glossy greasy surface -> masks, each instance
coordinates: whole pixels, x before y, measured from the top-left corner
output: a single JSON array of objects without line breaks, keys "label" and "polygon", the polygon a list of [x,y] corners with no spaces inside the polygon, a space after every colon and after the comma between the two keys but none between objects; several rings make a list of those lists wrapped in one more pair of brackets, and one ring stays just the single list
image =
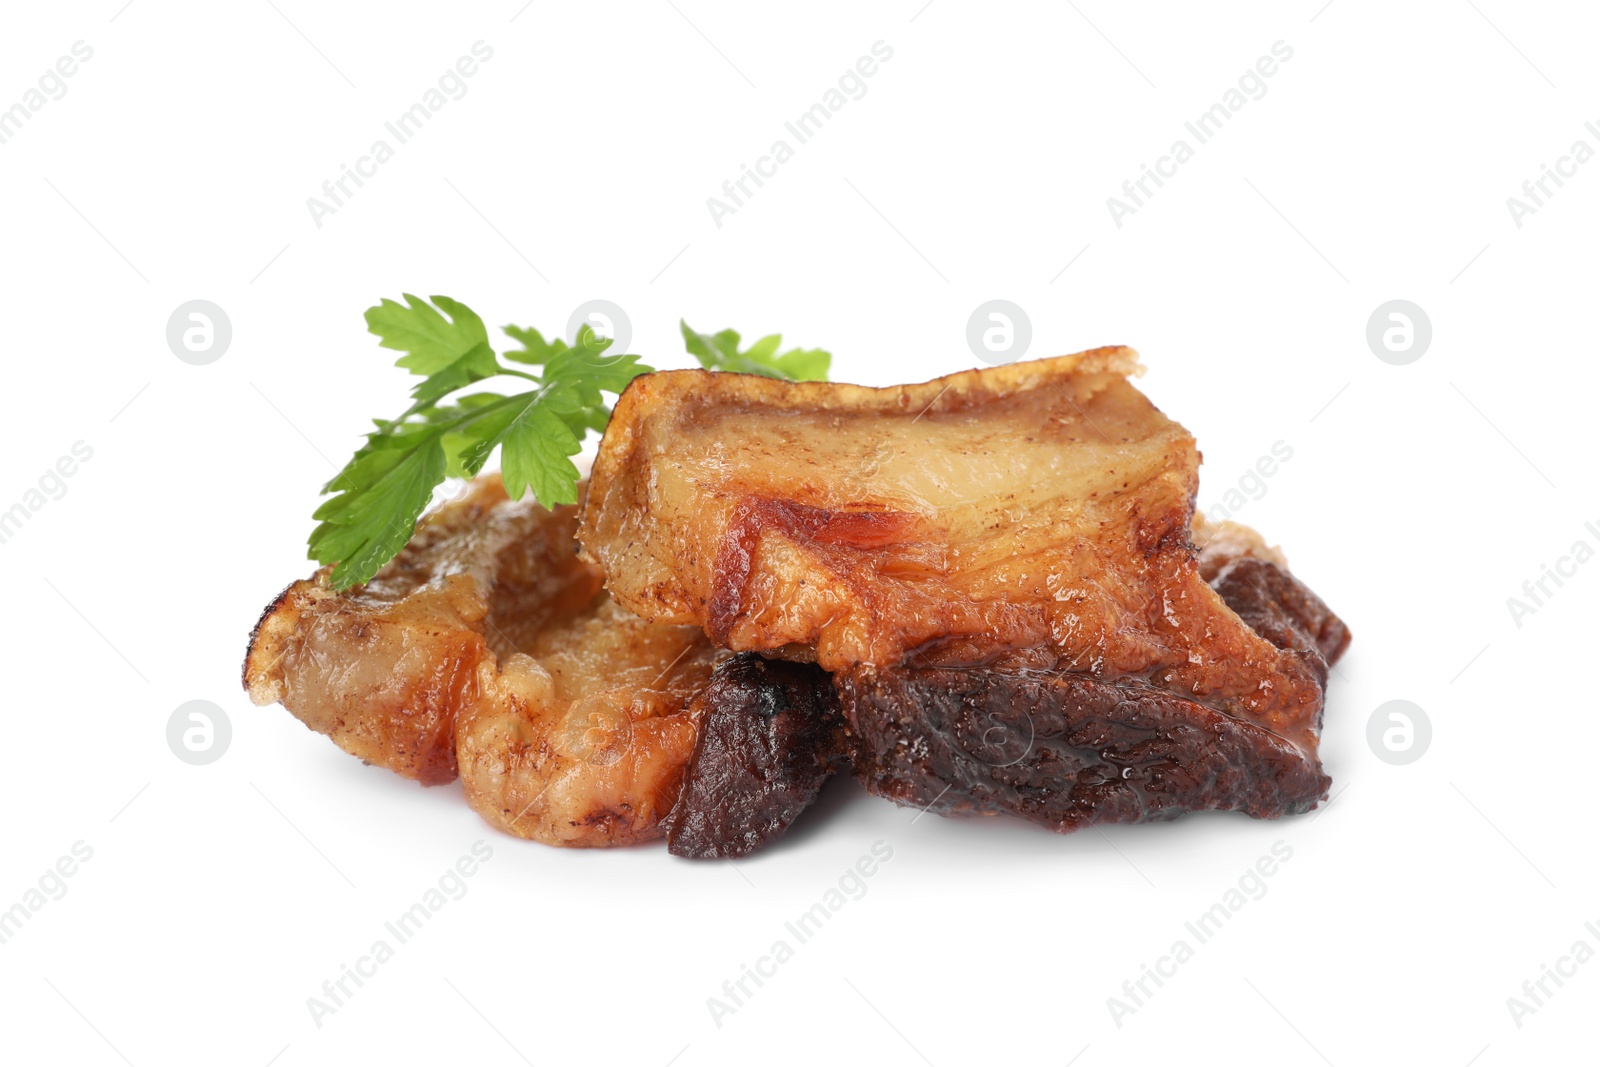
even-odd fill
[{"label": "glossy greasy surface", "polygon": [[555,615],[587,607],[600,593],[599,573],[574,558],[571,540],[577,516],[573,508],[544,509],[530,502],[508,502],[497,480],[474,483],[461,498],[423,516],[411,541],[371,582],[339,594],[330,589],[327,569],[291,585],[265,612],[254,634],[244,670],[245,684],[255,704],[281,703],[311,728],[327,735],[351,754],[430,785],[455,779],[454,726],[456,712],[477,697],[477,665],[492,658],[491,641],[501,647]]},{"label": "glossy greasy surface", "polygon": [[468,802],[486,821],[506,832],[556,845],[591,847],[628,844],[661,837],[660,821],[676,801],[697,734],[690,700],[705,685],[720,654],[696,628],[649,624],[603,599],[595,608],[555,624],[497,669],[487,663],[479,668],[480,697],[461,714],[457,727],[457,758]]},{"label": "glossy greasy surface", "polygon": [[919,385],[879,389],[678,370],[639,378],[622,395],[598,455],[579,536],[618,601],[649,619],[702,625],[724,647],[812,660],[832,672],[916,666],[969,666],[1019,659],[1033,669],[1080,671],[1103,680],[1134,679],[1254,720],[1312,750],[1321,687],[1304,665],[1245,626],[1201,577],[1189,536],[1199,457],[1193,439],[1125,380],[1138,366],[1127,348],[1098,351],[958,374]]},{"label": "glossy greasy surface", "polygon": [[659,821],[675,800],[696,731],[685,705],[719,657],[697,628],[650,625],[618,609],[602,590],[599,570],[577,558],[575,509],[508,501],[496,477],[473,483],[461,497],[424,517],[407,548],[368,584],[339,595],[330,589],[325,570],[285,591],[261,619],[245,664],[245,684],[256,704],[280,702],[305,723],[364,760],[432,785],[449,782],[460,767],[469,804],[500,829],[554,844],[603,846],[662,836]]},{"label": "glossy greasy surface", "polygon": [[[1329,783],[1313,747],[1147,683],[1107,682],[1079,672],[1044,671],[1010,664],[979,668],[916,667],[848,672],[837,676],[843,708],[852,728],[854,772],[870,791],[906,805],[950,814],[1014,814],[1062,833],[1090,824],[1172,819],[1191,811],[1229,810],[1267,818],[1309,811],[1325,794]],[[1276,562],[1243,552],[1224,561],[1215,581],[1221,595],[1259,634],[1302,661],[1321,686],[1329,669],[1324,649],[1336,657],[1349,635],[1323,603]],[[1319,727],[1320,700],[1311,714],[1310,730]]]}]

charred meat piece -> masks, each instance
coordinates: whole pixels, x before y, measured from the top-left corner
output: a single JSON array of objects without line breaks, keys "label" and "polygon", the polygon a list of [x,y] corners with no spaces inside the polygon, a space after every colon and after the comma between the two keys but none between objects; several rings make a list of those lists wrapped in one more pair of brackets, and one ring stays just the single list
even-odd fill
[{"label": "charred meat piece", "polygon": [[813,665],[768,661],[755,654],[742,654],[721,664],[695,700],[702,726],[682,791],[669,819],[667,837],[672,854],[700,859],[744,856],[785,833],[796,817],[816,800],[823,786],[846,762],[844,729],[830,676]]},{"label": "charred meat piece", "polygon": [[1328,778],[1293,745],[1269,731],[1148,685],[1111,685],[1082,674],[1011,669],[938,667],[846,676],[839,683],[858,740],[853,770],[869,791],[902,804],[946,814],[1013,814],[1063,833],[1087,824],[1171,819],[1191,810],[1241,810],[1260,818],[1307,811],[1326,791]]},{"label": "charred meat piece", "polygon": [[576,509],[509,501],[496,476],[474,481],[462,496],[423,517],[409,545],[369,583],[339,594],[331,590],[327,569],[286,589],[259,622],[244,668],[245,685],[256,704],[281,703],[310,727],[362,759],[431,785],[449,782],[460,770],[469,803],[493,825],[514,834],[560,845],[605,846],[661,837],[661,819],[675,802],[697,731],[687,705],[722,657],[695,627],[651,625],[619,609],[601,589],[601,573],[576,555]]},{"label": "charred meat piece", "polygon": [[[1314,752],[1262,726],[1142,682],[1107,683],[1084,673],[1038,670],[1020,662],[969,668],[932,667],[846,673],[838,681],[855,742],[854,771],[870,791],[908,805],[949,814],[1014,814],[1062,833],[1089,824],[1171,819],[1191,810],[1231,810],[1268,818],[1308,811],[1325,795],[1329,782]],[[1271,560],[1243,555],[1229,562],[1216,579],[1225,599],[1275,643],[1304,655],[1310,669],[1325,678],[1328,665],[1317,638],[1340,650],[1348,639],[1342,625],[1309,590]]]}]

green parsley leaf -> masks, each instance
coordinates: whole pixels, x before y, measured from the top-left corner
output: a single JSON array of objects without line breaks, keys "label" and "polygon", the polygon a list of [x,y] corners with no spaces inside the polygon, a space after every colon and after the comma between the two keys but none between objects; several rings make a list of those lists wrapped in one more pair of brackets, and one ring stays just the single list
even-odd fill
[{"label": "green parsley leaf", "polygon": [[482,434],[467,453],[475,458],[485,457],[498,445],[502,450],[502,481],[511,499],[520,499],[525,492],[531,490],[535,499],[545,506],[575,503],[578,470],[568,457],[579,453],[586,426],[575,433],[558,408],[561,402],[560,389],[548,387],[544,390],[515,397],[507,408],[497,411],[481,426]]},{"label": "green parsley leaf", "polygon": [[[465,306],[448,297],[436,296],[425,302],[410,294],[403,294],[406,304],[402,305],[386,298],[364,314],[369,331],[380,337],[380,346],[406,353],[395,364],[422,376],[432,375],[468,359],[482,359],[480,352],[489,348],[486,328],[480,317]],[[439,309],[451,316],[447,320]],[[494,362],[491,350],[488,362]]]},{"label": "green parsley leaf", "polygon": [[781,344],[781,334],[763,336],[743,352],[739,352],[740,334],[728,328],[710,336],[697,332],[681,319],[680,326],[687,350],[708,370],[737,372],[798,381],[826,381],[831,362],[831,353],[820,349],[793,349],[780,355],[777,351]]},{"label": "green parsley leaf", "polygon": [[386,299],[365,313],[369,331],[380,337],[381,346],[406,353],[395,364],[425,378],[412,392],[416,403],[407,414],[415,413],[452,392],[499,373],[499,366],[488,342],[485,324],[472,310],[446,296],[433,296],[428,302],[404,293],[405,305]]},{"label": "green parsley leaf", "polygon": [[339,590],[369,579],[409,541],[416,522],[431,499],[434,488],[445,479],[450,463],[442,440],[451,427],[459,424],[463,416],[455,411],[434,411],[426,421],[398,420],[392,423],[380,422],[347,466],[323,490],[336,493],[316,510],[312,517],[319,522],[309,541],[312,557],[322,564],[337,564],[330,579]]},{"label": "green parsley leaf", "polygon": [[[523,349],[503,353],[506,359],[529,365],[542,366],[551,358],[560,353],[568,350],[568,345],[558,337],[547,343],[537,329],[508,325],[502,328],[507,335],[522,343]],[[602,348],[609,344],[609,338],[601,342]],[[593,337],[592,330],[589,337]]]}]

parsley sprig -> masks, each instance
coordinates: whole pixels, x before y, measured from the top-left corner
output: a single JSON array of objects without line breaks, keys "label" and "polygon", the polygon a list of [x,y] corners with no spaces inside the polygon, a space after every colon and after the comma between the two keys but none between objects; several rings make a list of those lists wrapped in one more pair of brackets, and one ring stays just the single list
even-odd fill
[{"label": "parsley sprig", "polygon": [[[576,503],[579,472],[569,458],[579,453],[588,431],[604,432],[611,412],[605,394],[619,394],[634,377],[654,371],[633,354],[605,354],[612,342],[583,325],[573,345],[557,337],[547,340],[535,329],[507,325],[502,331],[522,347],[495,353],[483,320],[468,307],[444,295],[421,299],[404,293],[404,304],[387,299],[366,311],[367,326],[384,347],[403,353],[395,364],[422,379],[412,390],[412,404],[394,420],[379,420],[349,462],[321,491],[330,495],[312,515],[318,524],[309,538],[309,557],[332,567],[331,585],[341,591],[369,580],[405,546],[436,488],[449,477],[475,478],[497,447],[501,453],[501,477],[509,497],[520,500],[527,491],[543,506]],[[825,380],[832,359],[827,351],[795,349],[779,354],[781,335],[768,335],[739,352],[740,335],[731,329],[704,336],[680,321],[687,350],[706,368],[797,380]],[[494,378],[522,379],[533,386],[516,394],[463,390]]]},{"label": "parsley sprig", "polygon": [[[366,312],[367,325],[385,347],[405,353],[395,363],[423,379],[412,391],[413,404],[395,420],[379,420],[350,461],[322,490],[333,495],[313,513],[319,524],[308,539],[311,559],[334,566],[330,583],[339,591],[368,580],[404,547],[436,487],[447,478],[477,476],[496,447],[501,449],[502,477],[508,496],[519,500],[527,490],[544,506],[575,502],[579,472],[568,457],[578,454],[588,430],[603,431],[610,414],[603,393],[619,394],[634,377],[652,371],[635,355],[605,355],[611,342],[584,326],[571,347],[558,337],[547,341],[536,329],[508,326],[503,329],[522,347],[495,355],[482,319],[467,306],[442,295],[425,301],[406,293],[404,305],[387,299]],[[526,380],[534,387],[519,393],[476,392],[445,399],[472,385],[497,377]]]}]

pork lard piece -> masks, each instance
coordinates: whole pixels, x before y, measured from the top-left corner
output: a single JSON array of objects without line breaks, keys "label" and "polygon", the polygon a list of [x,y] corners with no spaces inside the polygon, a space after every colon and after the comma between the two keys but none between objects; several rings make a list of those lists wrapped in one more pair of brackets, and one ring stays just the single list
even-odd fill
[{"label": "pork lard piece", "polygon": [[559,845],[604,846],[661,837],[661,819],[675,802],[696,733],[689,702],[722,656],[695,627],[651,625],[620,610],[601,589],[601,572],[576,556],[577,509],[508,501],[497,476],[472,482],[462,496],[423,516],[411,541],[372,581],[338,594],[329,586],[327,567],[284,591],[259,621],[245,664],[244,683],[255,704],[281,703],[305,724],[360,758],[433,786],[463,775],[468,802],[492,824],[511,833]]},{"label": "pork lard piece", "polygon": [[305,724],[359,758],[431,786],[455,780],[455,713],[478,696],[477,665],[494,659],[491,640],[506,653],[553,618],[586,609],[601,593],[601,575],[574,557],[575,507],[546,508],[507,500],[497,477],[473,483],[462,497],[424,515],[407,546],[369,582],[337,594],[329,583],[330,567],[290,585],[267,609],[253,634],[244,669],[244,684],[255,704],[281,703]]},{"label": "pork lard piece", "polygon": [[700,625],[722,647],[815,662],[830,672],[866,678],[901,666],[970,668],[1024,651],[1030,669],[1081,673],[1100,682],[1148,685],[1256,724],[1313,753],[1322,687],[1316,671],[1248,626],[1202,578],[1189,534],[1200,460],[1193,438],[1126,380],[1139,369],[1131,349],[1103,348],[1074,355],[960,373],[918,385],[875,388],[685,370],[637,378],[619,399],[595,463],[579,533],[587,557],[602,566],[611,595],[631,611],[657,622]]}]

